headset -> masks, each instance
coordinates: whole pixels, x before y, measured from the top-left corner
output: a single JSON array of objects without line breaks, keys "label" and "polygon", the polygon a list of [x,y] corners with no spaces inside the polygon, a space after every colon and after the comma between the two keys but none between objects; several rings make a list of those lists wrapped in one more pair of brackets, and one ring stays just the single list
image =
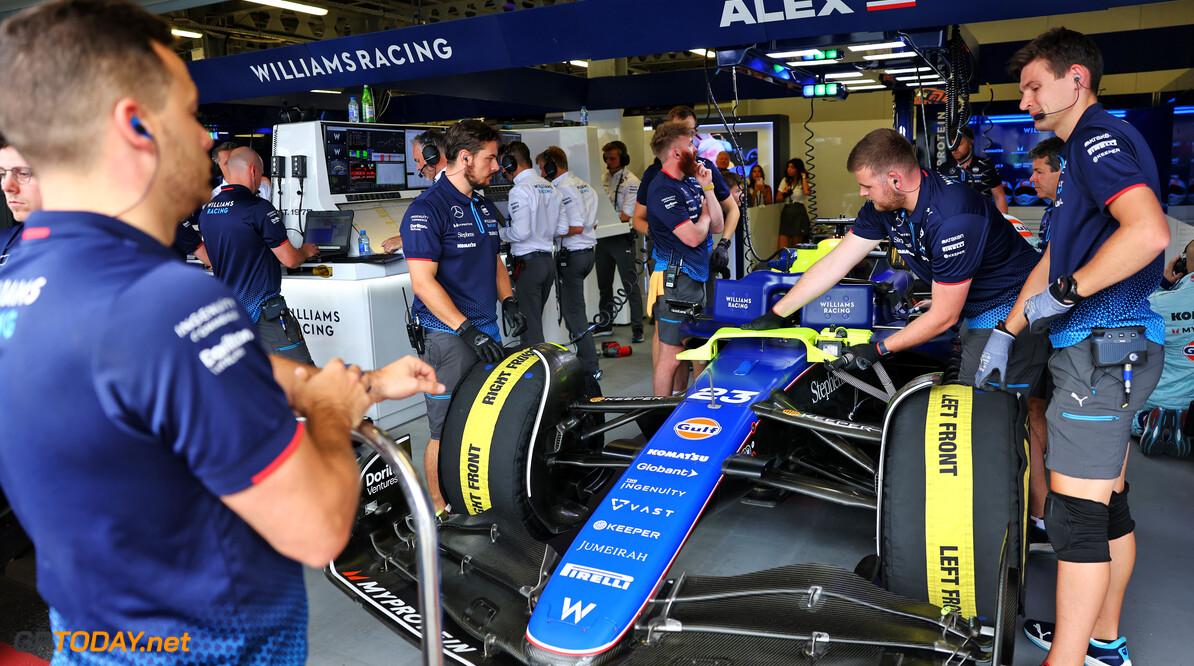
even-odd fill
[{"label": "headset", "polygon": [[518,163],[514,156],[508,153],[504,153],[499,164],[502,171],[507,177],[512,179],[514,174],[518,167]]},{"label": "headset", "polygon": [[1031,116],[1034,121],[1040,121],[1044,119],[1048,116],[1066,111],[1075,106],[1079,98],[1079,91],[1082,87],[1080,75],[1075,75],[1073,79],[1076,85],[1075,94],[1075,100],[1069,105],[1056,111],[1048,112],[1039,112]]},{"label": "headset", "polygon": [[624,168],[629,166],[630,160],[626,145],[618,139],[610,142],[619,152],[619,167]]},{"label": "headset", "polygon": [[543,162],[543,174],[550,180],[554,180],[558,174],[558,168],[553,158],[545,154]]},{"label": "headset", "polygon": [[439,150],[433,142],[428,141],[428,142],[422,145],[421,150],[422,157],[426,166],[432,166],[437,165],[441,158],[441,154]]}]

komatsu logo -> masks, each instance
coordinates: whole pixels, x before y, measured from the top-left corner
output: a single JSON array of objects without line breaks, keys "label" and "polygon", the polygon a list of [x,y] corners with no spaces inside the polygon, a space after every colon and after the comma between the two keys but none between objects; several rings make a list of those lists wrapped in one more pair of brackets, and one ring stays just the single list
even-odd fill
[{"label": "komatsu logo", "polygon": [[[850,14],[855,12],[841,0],[819,0],[819,11],[813,0],[774,0],[753,0],[753,14],[747,0],[724,0],[723,9],[719,26],[724,28],[738,22],[750,25],[757,23],[763,23],[812,18],[825,16],[833,13]],[[771,5],[772,9],[768,9],[767,5]]]},{"label": "komatsu logo", "polygon": [[717,435],[721,430],[720,424],[715,420],[703,417],[696,417],[687,419],[675,425],[673,429],[676,434],[682,438],[690,440],[699,440],[708,438]]}]

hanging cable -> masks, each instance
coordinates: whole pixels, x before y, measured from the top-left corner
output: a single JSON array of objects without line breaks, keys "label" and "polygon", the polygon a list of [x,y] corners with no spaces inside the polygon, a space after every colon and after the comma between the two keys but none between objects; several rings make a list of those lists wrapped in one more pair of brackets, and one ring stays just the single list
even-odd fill
[{"label": "hanging cable", "polygon": [[809,98],[810,109],[808,118],[802,126],[809,135],[803,140],[806,147],[805,156],[805,166],[809,187],[809,192],[806,198],[807,213],[811,222],[815,223],[818,211],[814,170],[815,164],[814,147],[811,141],[815,135],[809,125],[814,119],[814,104],[815,98]]},{"label": "hanging cable", "polygon": [[[737,109],[739,102],[737,82],[737,68],[731,70],[733,97],[733,105],[731,111],[733,122],[728,122],[712,91],[711,82],[707,61],[704,69],[707,97],[711,102],[728,134],[734,156],[738,164],[745,165],[745,157],[738,142],[737,121]],[[745,206],[741,194],[736,203],[740,211],[739,228],[743,230],[744,244],[749,253],[750,269],[765,260],[756,251],[753,245],[749,217],[749,208]]]}]

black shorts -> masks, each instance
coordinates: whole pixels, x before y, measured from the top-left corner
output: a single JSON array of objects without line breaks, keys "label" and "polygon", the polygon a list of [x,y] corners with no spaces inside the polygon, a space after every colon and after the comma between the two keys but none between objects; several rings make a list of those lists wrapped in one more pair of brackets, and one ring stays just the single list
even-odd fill
[{"label": "black shorts", "polygon": [[[279,356],[308,365],[314,364],[302,333],[301,325],[282,299],[280,314],[272,319],[268,318],[263,310],[255,324],[259,341],[265,347],[267,354]],[[271,303],[276,299],[270,299]]]},{"label": "black shorts", "polygon": [[705,303],[705,283],[696,281],[682,272],[677,272],[675,284],[671,289],[665,286],[654,307],[654,315],[660,343],[676,346],[680,346],[684,343],[680,331],[683,316],[673,313],[666,301],[673,300],[696,303],[703,307]]}]

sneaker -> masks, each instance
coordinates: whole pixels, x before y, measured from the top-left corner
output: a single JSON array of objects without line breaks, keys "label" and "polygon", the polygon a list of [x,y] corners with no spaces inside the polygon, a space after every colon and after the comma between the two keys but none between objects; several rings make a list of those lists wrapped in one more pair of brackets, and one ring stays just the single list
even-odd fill
[{"label": "sneaker", "polygon": [[592,334],[595,337],[605,337],[613,335],[612,326],[608,326],[604,327],[599,327],[595,328]]},{"label": "sneaker", "polygon": [[1162,414],[1164,410],[1160,408],[1154,408],[1149,412],[1145,418],[1143,426],[1143,431],[1140,437],[1140,448],[1142,453],[1149,456],[1161,453],[1157,448],[1157,441],[1160,435],[1160,425]]},{"label": "sneaker", "polygon": [[[1126,646],[1126,638],[1120,637],[1115,642],[1105,643],[1091,639],[1087,651],[1087,655],[1084,662],[1086,666],[1132,666]],[[1050,650],[1055,627],[1055,623],[1033,620],[1026,620],[1024,624],[1024,631],[1030,641],[1046,651]]]},{"label": "sneaker", "polygon": [[1184,458],[1189,457],[1191,450],[1191,442],[1190,438],[1187,434],[1187,410],[1177,410],[1176,423],[1176,429],[1173,438],[1174,452],[1170,454],[1175,457]]},{"label": "sneaker", "polygon": [[1048,538],[1046,530],[1039,527],[1030,521],[1028,529],[1028,553],[1053,554],[1055,551]]},{"label": "sneaker", "polygon": [[631,341],[633,343],[640,343],[644,341],[644,331],[641,329],[633,329]]}]

